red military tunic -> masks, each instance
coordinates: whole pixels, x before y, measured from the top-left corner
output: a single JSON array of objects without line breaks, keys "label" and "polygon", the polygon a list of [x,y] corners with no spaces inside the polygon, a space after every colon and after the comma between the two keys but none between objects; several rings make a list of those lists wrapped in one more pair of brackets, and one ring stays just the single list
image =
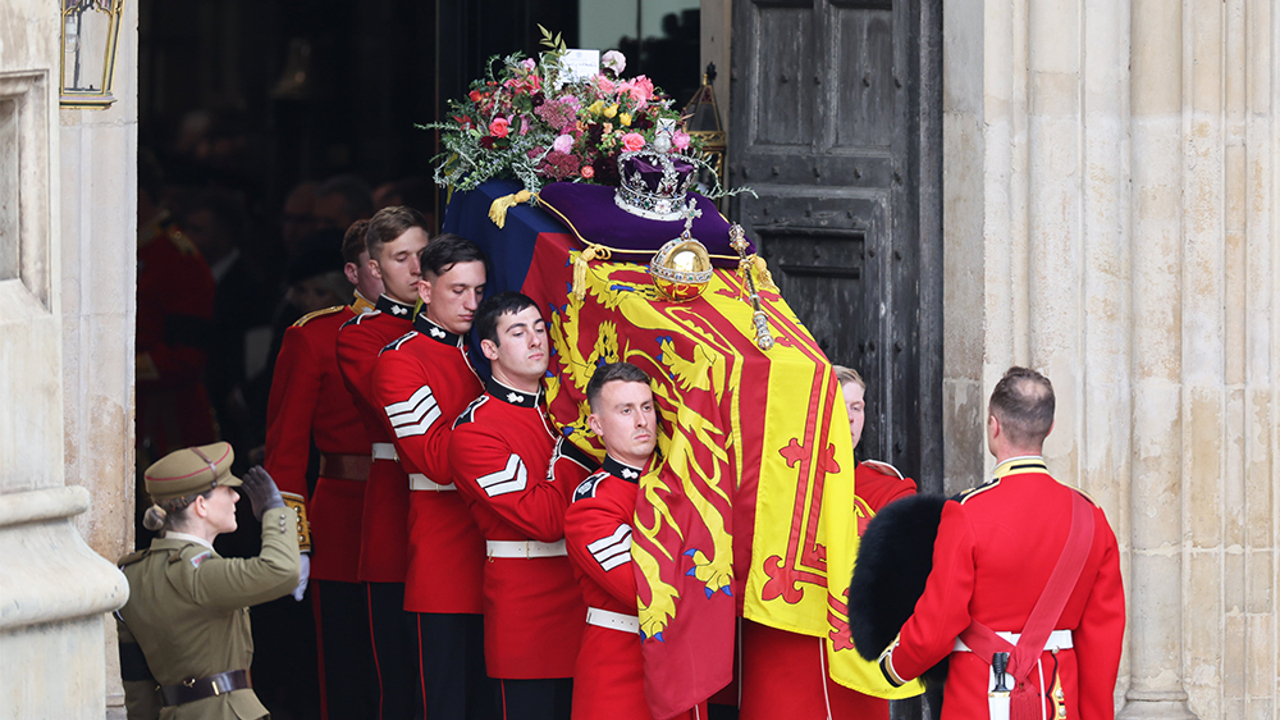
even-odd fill
[{"label": "red military tunic", "polygon": [[[944,507],[934,548],[932,569],[924,591],[897,639],[881,662],[890,681],[915,678],[947,655],[951,655],[942,711],[943,719],[987,717],[989,662],[971,652],[953,652],[957,636],[975,619],[995,631],[1020,633],[1061,554],[1071,525],[1071,503],[1077,490],[1053,480],[1039,456],[1007,460],[996,469],[994,480],[959,496]],[[1071,631],[1073,648],[1040,655],[1045,687],[1053,688],[1055,666],[1065,699],[1066,717],[1090,720],[1113,717],[1115,688],[1125,621],[1124,599],[1116,539],[1102,509],[1093,504],[1095,527],[1088,558],[1055,629]],[[1039,671],[1033,668],[1027,681],[1040,688]],[[1056,716],[1052,700],[1045,700],[1048,717]]]},{"label": "red military tunic", "polygon": [[[632,527],[641,470],[606,456],[602,469],[579,484],[565,518],[565,535],[569,556],[593,621],[586,627],[575,671],[572,720],[652,720],[644,692],[643,659],[637,617],[637,586],[630,552]],[[598,610],[632,619],[634,627],[621,628],[612,614],[598,619]],[[706,717],[705,704],[677,718]],[[557,471],[558,480],[564,475]]]},{"label": "red military tunic", "polygon": [[412,307],[382,295],[377,302],[375,311],[352,318],[341,327],[337,340],[337,358],[344,382],[354,401],[375,456],[365,488],[360,549],[359,580],[367,582],[404,583],[407,561],[407,516],[409,488],[407,475],[396,460],[390,427],[373,391],[373,371],[382,349],[412,329]]},{"label": "red military tunic", "polygon": [[411,479],[408,516],[409,536],[405,610],[428,613],[481,613],[485,544],[465,500],[454,487],[447,453],[454,420],[485,388],[469,362],[464,337],[447,332],[420,313],[413,323],[416,329],[385,348],[374,371],[374,395],[394,432],[400,462]]},{"label": "red military tunic", "polygon": [[[855,492],[857,497],[862,499],[874,513],[880,511],[884,506],[897,499],[915,494],[917,490],[915,481],[906,477],[894,466],[885,462],[873,460],[864,460],[855,467]],[[859,537],[864,533],[870,518],[859,516],[858,531]]]},{"label": "red military tunic", "polygon": [[[765,720],[778,717],[788,717],[803,720],[811,718],[888,718],[888,701],[869,696],[838,684],[829,677],[824,639],[774,628],[745,619],[742,624],[742,704],[740,716],[742,720]],[[916,484],[892,465],[880,461],[868,460],[857,465],[855,472],[855,493],[871,512],[856,508],[860,537],[872,516],[893,500],[916,493]]]},{"label": "red military tunic", "polygon": [[[521,392],[490,379],[485,394],[476,399],[457,420],[450,441],[449,455],[458,487],[468,499],[471,511],[485,538],[489,559],[485,566],[484,587],[485,647],[486,666],[490,677],[508,679],[568,678],[572,677],[586,612],[563,544],[564,512],[574,488],[565,488],[547,475],[557,436],[547,415],[541,391],[537,395]],[[560,543],[550,556],[510,558],[497,557],[496,543]]]},{"label": "red military tunic", "polygon": [[136,330],[137,434],[140,447],[149,443],[152,461],[183,447],[210,443],[217,440],[213,413],[203,381],[211,338],[215,283],[199,250],[177,229],[163,224],[163,215],[139,230]]},{"label": "red military tunic", "polygon": [[[275,367],[268,406],[265,467],[277,483],[287,503],[299,511],[300,548],[312,551],[310,578],[357,583],[362,512],[371,446],[353,401],[342,380],[337,361],[336,344],[339,328],[347,321],[373,306],[359,296],[351,306],[337,306],[311,313],[286,330]],[[312,439],[321,454],[321,471],[308,504],[307,468]]]}]

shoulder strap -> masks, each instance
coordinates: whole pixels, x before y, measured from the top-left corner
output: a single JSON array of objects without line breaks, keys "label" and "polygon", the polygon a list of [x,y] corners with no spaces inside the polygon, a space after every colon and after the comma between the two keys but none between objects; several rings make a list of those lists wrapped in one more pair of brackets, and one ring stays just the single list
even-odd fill
[{"label": "shoulder strap", "polygon": [[1091,549],[1094,530],[1094,518],[1091,504],[1082,494],[1073,491],[1072,520],[1067,541],[1044,589],[1028,617],[1016,647],[1006,641],[985,625],[975,620],[960,636],[963,641],[989,664],[994,652],[1012,652],[1007,672],[1013,675],[1015,682],[1021,682],[1035,665],[1078,580]]}]

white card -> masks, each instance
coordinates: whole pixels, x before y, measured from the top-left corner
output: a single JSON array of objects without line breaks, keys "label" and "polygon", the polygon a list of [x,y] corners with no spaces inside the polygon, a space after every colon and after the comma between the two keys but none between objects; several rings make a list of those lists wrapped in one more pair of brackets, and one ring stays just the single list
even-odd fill
[{"label": "white card", "polygon": [[568,49],[562,57],[562,63],[564,70],[562,77],[563,82],[577,82],[586,80],[600,72],[600,51],[595,49]]}]

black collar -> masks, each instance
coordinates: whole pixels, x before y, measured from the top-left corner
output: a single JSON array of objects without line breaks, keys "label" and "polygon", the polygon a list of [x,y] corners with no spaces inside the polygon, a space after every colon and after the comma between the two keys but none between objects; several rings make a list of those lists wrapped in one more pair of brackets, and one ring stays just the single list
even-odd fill
[{"label": "black collar", "polygon": [[491,377],[486,384],[486,390],[488,394],[499,400],[512,405],[531,408],[539,407],[544,391],[540,384],[537,394],[533,394],[514,389]]},{"label": "black collar", "polygon": [[606,454],[602,465],[602,469],[617,478],[637,484],[643,470],[626,464]]},{"label": "black collar", "polygon": [[414,306],[402,303],[389,297],[385,294],[381,294],[376,303],[376,308],[380,311],[393,317],[403,319],[409,321],[412,317]]},{"label": "black collar", "polygon": [[449,346],[464,347],[466,343],[464,336],[451,333],[427,318],[425,309],[414,319],[414,327],[423,336]]}]

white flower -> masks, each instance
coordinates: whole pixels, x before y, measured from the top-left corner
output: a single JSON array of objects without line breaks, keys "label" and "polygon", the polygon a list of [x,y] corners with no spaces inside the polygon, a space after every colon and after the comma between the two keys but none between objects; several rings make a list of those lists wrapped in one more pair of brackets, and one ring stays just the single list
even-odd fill
[{"label": "white flower", "polygon": [[619,77],[626,67],[626,60],[624,55],[620,52],[616,50],[610,50],[603,55],[601,59],[601,64],[602,68],[610,70]]}]

